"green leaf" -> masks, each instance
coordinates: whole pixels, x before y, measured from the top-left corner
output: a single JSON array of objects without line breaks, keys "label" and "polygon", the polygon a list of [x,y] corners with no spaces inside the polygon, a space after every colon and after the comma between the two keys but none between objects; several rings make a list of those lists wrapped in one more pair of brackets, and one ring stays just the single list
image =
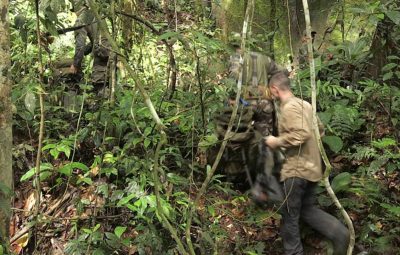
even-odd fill
[{"label": "green leaf", "polygon": [[46,150],[55,148],[57,145],[55,144],[48,144],[42,148],[42,151],[45,151]]},{"label": "green leaf", "polygon": [[72,174],[72,168],[71,164],[66,164],[68,165],[65,165],[58,169],[58,172],[67,176],[71,176]]},{"label": "green leaf", "polygon": [[117,226],[114,231],[115,234],[119,239],[125,231],[126,231],[127,227]]},{"label": "green leaf", "polygon": [[400,11],[387,11],[386,14],[396,25],[400,25]]},{"label": "green leaf", "polygon": [[384,149],[391,146],[395,146],[397,144],[396,140],[395,140],[391,138],[382,138],[384,139],[375,140],[377,141],[372,141],[372,146],[379,149]]},{"label": "green leaf", "polygon": [[382,68],[382,72],[386,72],[393,69],[393,68],[397,67],[397,64],[395,63],[390,63],[386,65]]},{"label": "green leaf", "polygon": [[150,145],[151,141],[151,140],[146,138],[144,141],[144,147],[146,148]]},{"label": "green leaf", "polygon": [[60,151],[59,151],[55,148],[50,150],[50,154],[52,155],[54,159],[57,159],[60,153]]},{"label": "green leaf", "polygon": [[393,72],[387,72],[389,73],[385,73],[383,76],[383,81],[385,81],[391,79],[393,76]]},{"label": "green leaf", "polygon": [[117,206],[121,206],[126,204],[132,199],[136,197],[136,194],[135,193],[128,195],[128,196],[121,199],[117,204]]},{"label": "green leaf", "polygon": [[71,176],[72,174],[72,170],[75,168],[79,169],[85,172],[89,171],[89,168],[85,165],[79,162],[71,162],[67,164],[58,169],[58,172],[63,174],[67,176]]},{"label": "green leaf", "polygon": [[[33,176],[35,175],[36,167],[35,167],[33,168],[32,168],[21,177],[20,181],[24,181],[29,179]],[[40,172],[48,170],[52,170],[53,168],[53,166],[49,163],[44,163],[40,165]],[[42,176],[40,176],[40,179],[42,179]],[[46,175],[43,176],[46,177]]]},{"label": "green leaf", "polygon": [[24,101],[26,109],[31,113],[34,114],[34,111],[36,107],[36,98],[34,93],[30,91],[28,91],[25,96],[25,100]]},{"label": "green leaf", "polygon": [[84,178],[80,178],[77,182],[77,184],[81,183],[82,182],[86,183],[90,185],[94,183],[93,182],[91,178],[87,177],[82,177]]},{"label": "green leaf", "polygon": [[382,202],[381,206],[386,209],[392,214],[397,217],[400,216],[400,206],[393,206],[389,204],[383,203]]},{"label": "green leaf", "polygon": [[324,136],[322,139],[324,143],[326,143],[332,151],[336,153],[340,151],[343,147],[343,142],[341,138],[337,136]]},{"label": "green leaf", "polygon": [[68,159],[70,157],[71,149],[70,147],[64,144],[57,146],[56,149],[61,152],[65,152],[64,153]]},{"label": "green leaf", "polygon": [[85,172],[89,171],[89,169],[85,164],[78,162],[74,162],[70,163],[70,164],[72,168],[76,168],[81,170]]},{"label": "green leaf", "polygon": [[349,186],[349,185],[351,182],[351,174],[347,172],[342,172],[344,173],[341,173],[334,178],[331,185],[333,190],[336,192],[344,191],[348,190]]},{"label": "green leaf", "polygon": [[101,225],[99,224],[98,224],[93,228],[93,232],[95,232],[99,229]]}]

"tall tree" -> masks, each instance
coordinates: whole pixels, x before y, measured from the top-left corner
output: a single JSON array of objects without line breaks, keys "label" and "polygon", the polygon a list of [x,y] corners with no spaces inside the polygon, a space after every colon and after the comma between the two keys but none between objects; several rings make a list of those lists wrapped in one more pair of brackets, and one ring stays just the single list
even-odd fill
[{"label": "tall tree", "polygon": [[10,67],[10,39],[8,13],[9,0],[0,0],[1,19],[0,20],[0,57],[3,61],[0,61],[0,173],[0,244],[7,244],[9,237],[9,224],[11,213],[10,207],[11,197],[11,192],[13,185],[12,158],[12,111],[11,96]]}]

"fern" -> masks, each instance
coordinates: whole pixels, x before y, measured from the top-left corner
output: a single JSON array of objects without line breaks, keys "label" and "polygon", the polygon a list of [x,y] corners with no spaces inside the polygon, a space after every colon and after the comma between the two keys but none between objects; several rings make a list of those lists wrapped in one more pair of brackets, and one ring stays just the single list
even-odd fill
[{"label": "fern", "polygon": [[362,146],[356,146],[355,148],[357,152],[350,156],[351,159],[359,160],[358,161],[366,159],[376,158],[378,155],[375,149],[370,147]]},{"label": "fern", "polygon": [[354,132],[358,130],[365,121],[361,118],[360,114],[357,109],[340,105],[336,105],[328,111],[332,111],[332,117],[329,126],[330,130],[336,135],[344,139],[352,137]]}]

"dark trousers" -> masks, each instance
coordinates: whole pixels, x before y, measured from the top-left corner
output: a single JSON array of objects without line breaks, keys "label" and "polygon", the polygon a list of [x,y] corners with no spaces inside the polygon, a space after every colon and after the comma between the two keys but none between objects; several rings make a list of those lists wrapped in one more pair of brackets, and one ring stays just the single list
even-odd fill
[{"label": "dark trousers", "polygon": [[338,219],[316,207],[316,201],[315,188],[317,183],[311,182],[301,178],[293,177],[294,178],[289,178],[284,181],[284,191],[287,198],[281,208],[280,212],[282,216],[281,229],[281,237],[282,237],[285,255],[303,255],[303,249],[300,236],[299,221],[300,219],[327,238],[332,241],[334,248],[334,254],[340,255],[346,253],[349,241],[349,231]]}]

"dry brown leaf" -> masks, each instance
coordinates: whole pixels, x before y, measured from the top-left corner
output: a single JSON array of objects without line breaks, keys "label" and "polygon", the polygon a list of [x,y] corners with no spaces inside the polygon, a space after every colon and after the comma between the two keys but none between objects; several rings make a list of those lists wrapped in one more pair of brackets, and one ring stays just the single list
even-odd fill
[{"label": "dry brown leaf", "polygon": [[99,166],[97,166],[93,167],[91,170],[90,168],[91,177],[94,177],[98,175],[99,171]]},{"label": "dry brown leaf", "polygon": [[52,249],[50,254],[53,255],[63,255],[65,254],[63,250],[64,250],[64,246],[61,241],[59,241],[53,238],[51,238]]},{"label": "dry brown leaf", "polygon": [[15,254],[20,254],[24,247],[26,247],[29,241],[29,233],[26,233],[19,238],[12,244],[11,249]]},{"label": "dry brown leaf", "polygon": [[25,202],[24,206],[23,210],[24,208],[24,216],[28,216],[29,215],[31,210],[32,210],[36,202],[35,193],[34,191],[31,191],[30,195],[28,197]]}]

